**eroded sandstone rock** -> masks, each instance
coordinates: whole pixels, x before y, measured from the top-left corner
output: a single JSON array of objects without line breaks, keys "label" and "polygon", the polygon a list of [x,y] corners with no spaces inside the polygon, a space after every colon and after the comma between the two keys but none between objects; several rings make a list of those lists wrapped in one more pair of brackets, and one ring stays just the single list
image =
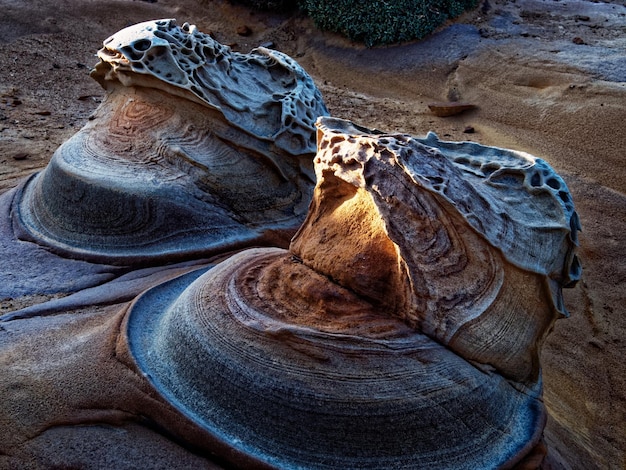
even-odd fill
[{"label": "eroded sandstone rock", "polygon": [[[91,75],[106,89],[104,100],[86,125],[56,151],[46,169],[0,197],[0,253],[5,261],[0,269],[0,296],[11,297],[75,292],[114,279],[138,268],[206,258],[253,245],[288,246],[290,238],[304,219],[314,184],[312,161],[315,151],[315,118],[328,112],[312,79],[294,60],[277,51],[260,48],[248,54],[236,53],[187,23],[181,27],[169,19],[148,22],[129,27],[111,36],[98,53],[99,61]],[[139,293],[109,288],[119,300]]]},{"label": "eroded sandstone rock", "polygon": [[311,160],[315,150],[314,120],[328,112],[310,76],[294,61],[280,52],[260,48],[248,54],[237,53],[187,24],[179,27],[174,20],[161,20],[134,25],[108,38],[98,54],[100,61],[91,75],[108,91],[103,102],[87,125],[58,149],[47,168],[24,185],[15,203],[14,220],[20,237],[40,243],[65,256],[115,264],[160,263],[219,252],[252,244],[275,244],[281,237],[288,238],[303,220],[310,198],[313,180]]},{"label": "eroded sandstone rock", "polygon": [[553,322],[563,314],[560,287],[574,283],[581,271],[575,257],[577,218],[567,187],[545,162],[521,153],[472,144],[440,142],[434,135],[418,140],[405,135],[377,133],[336,118],[320,118],[316,164],[318,182],[308,216],[288,250],[273,248],[246,250],[221,263],[192,282],[174,281],[154,288],[136,300],[128,314],[126,331],[130,354],[158,392],[203,430],[229,443],[235,464],[244,457],[261,465],[282,468],[501,468],[540,461],[545,450],[540,441],[545,420],[538,351]]},{"label": "eroded sandstone rock", "polygon": [[[575,253],[579,223],[567,185],[545,162],[522,153],[468,143],[441,142],[433,133],[422,139],[370,130],[338,118],[318,120],[315,191],[307,215],[289,248],[252,248],[200,269],[192,263],[130,272],[108,287],[82,290],[72,300],[51,302],[24,315],[4,316],[0,329],[1,394],[9,405],[0,410],[0,464],[38,468],[50,460],[59,440],[101,442],[105,452],[54,454],[57,465],[123,465],[140,454],[147,464],[163,465],[175,458],[198,465],[249,468],[489,468],[536,467],[545,452],[540,440],[545,421],[538,352],[554,320],[565,314],[560,290],[576,282],[581,272]],[[258,227],[297,219],[276,217],[301,211],[304,198],[292,196],[308,184],[287,139],[266,140],[267,135],[281,136],[286,121],[280,120],[277,131],[255,125],[257,115],[246,110],[226,116],[240,97],[197,93],[196,49],[184,42],[200,33],[189,27],[178,29],[168,21],[132,29],[109,41],[96,74],[110,93],[94,119],[108,130],[104,134],[88,126],[58,152],[52,165],[18,192],[16,220],[30,236],[60,252],[93,259],[120,259],[140,263],[184,256],[156,234],[163,219],[150,214],[175,214],[208,204],[224,249],[232,226]],[[164,225],[193,248],[185,256],[214,253],[202,230],[185,232],[192,217]],[[243,185],[249,172],[232,169],[234,153],[237,168],[262,168],[258,181],[271,181],[272,204],[257,195],[266,188]],[[194,80],[182,82],[168,71],[181,53]],[[63,206],[73,198],[95,210],[117,197],[116,212],[81,213],[80,206]],[[70,213],[59,222],[45,215],[49,197]],[[178,444],[150,460],[149,447],[163,441]],[[138,446],[119,449],[119,431]],[[157,69],[150,57],[159,53],[167,67]],[[131,302],[121,294],[148,288]],[[95,191],[80,181],[86,175],[96,180]],[[174,46],[145,40],[148,32]],[[180,115],[179,103],[199,112]],[[209,47],[209,39],[199,35],[198,44]],[[212,54],[229,52],[215,46]],[[236,213],[233,225],[223,222]],[[211,132],[197,131],[207,123]],[[259,163],[249,155],[263,155]],[[103,269],[98,275],[116,275]]]}]

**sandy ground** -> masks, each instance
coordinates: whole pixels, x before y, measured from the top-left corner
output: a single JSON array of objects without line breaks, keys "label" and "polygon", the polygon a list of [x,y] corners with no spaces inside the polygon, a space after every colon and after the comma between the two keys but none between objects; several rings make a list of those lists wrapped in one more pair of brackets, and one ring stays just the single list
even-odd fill
[{"label": "sandy ground", "polygon": [[[559,321],[543,349],[545,399],[550,415],[545,434],[550,453],[545,469],[626,469],[626,373],[624,363],[626,355],[626,262],[626,3],[573,0],[490,0],[423,42],[368,49],[337,36],[317,31],[309,20],[301,16],[258,13],[220,0],[141,1],[47,0],[0,0],[0,193],[16,185],[19,180],[45,166],[55,149],[84,124],[103,96],[103,90],[87,75],[103,40],[126,25],[146,20],[170,17],[196,24],[204,32],[212,31],[218,40],[244,52],[267,42],[296,58],[316,80],[332,114],[370,127],[421,135],[431,130],[448,140],[469,140],[527,151],[546,160],[567,180],[583,224],[580,255],[584,266],[583,282],[565,295],[571,318]],[[452,118],[437,118],[428,111],[427,103],[454,99],[476,104],[478,109]],[[43,300],[39,298],[0,299],[0,314]],[[253,34],[244,38],[236,33],[241,25],[248,25]]]}]

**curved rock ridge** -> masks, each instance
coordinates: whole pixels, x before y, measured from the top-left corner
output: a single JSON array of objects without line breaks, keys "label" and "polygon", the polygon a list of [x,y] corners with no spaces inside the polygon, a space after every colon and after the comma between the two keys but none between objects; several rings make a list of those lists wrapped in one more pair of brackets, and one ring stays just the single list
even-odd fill
[{"label": "curved rock ridge", "polygon": [[252,245],[286,246],[305,216],[314,183],[312,164],[315,135],[314,120],[327,112],[321,96],[311,79],[295,61],[280,53],[268,50],[238,55],[186,23],[181,29],[173,20],[162,20],[129,27],[108,39],[99,54],[101,60],[92,74],[108,92],[89,122],[57,150],[45,170],[22,185],[13,207],[14,225],[19,237],[44,245],[64,256],[102,263],[123,265],[152,264],[209,255]]},{"label": "curved rock ridge", "polygon": [[231,51],[230,47],[220,44],[209,35],[201,32],[193,25],[185,23],[180,28],[174,19],[164,19],[137,24],[124,29],[105,40],[102,49],[97,53],[100,61],[91,75],[106,88],[106,82],[114,77],[127,85],[142,83],[142,76],[154,77],[159,81],[192,93],[203,103],[220,110],[230,123],[262,139],[270,140],[283,149],[296,155],[315,151],[315,135],[313,131],[316,117],[328,114],[320,93],[310,77],[296,61],[281,52],[261,47],[257,48],[246,54]]},{"label": "curved rock ridge", "polygon": [[[512,468],[531,452],[533,462],[545,454],[540,442],[546,414],[542,398],[539,349],[560,312],[553,300],[552,283],[567,284],[572,278],[550,275],[569,271],[576,238],[569,233],[576,212],[562,180],[543,162],[516,152],[470,144],[443,143],[431,135],[424,139],[372,131],[335,117],[318,119],[317,182],[307,217],[288,248],[258,248],[241,251],[188,283],[183,278],[157,286],[137,298],[129,310],[124,329],[129,350],[137,366],[161,396],[221,445],[210,449],[236,465],[243,461],[273,468]],[[542,259],[526,260],[516,249],[528,256],[541,253]],[[532,240],[545,249],[533,252]],[[533,238],[514,243],[513,236]]]},{"label": "curved rock ridge", "polygon": [[296,260],[291,252],[276,248],[257,248],[238,253],[188,284],[177,279],[149,290],[135,301],[129,312],[125,329],[129,348],[138,368],[161,396],[212,437],[206,449],[237,468],[384,469],[436,468],[441,469],[511,468],[540,441],[545,419],[540,383],[521,385],[477,368],[447,348],[390,316]]}]

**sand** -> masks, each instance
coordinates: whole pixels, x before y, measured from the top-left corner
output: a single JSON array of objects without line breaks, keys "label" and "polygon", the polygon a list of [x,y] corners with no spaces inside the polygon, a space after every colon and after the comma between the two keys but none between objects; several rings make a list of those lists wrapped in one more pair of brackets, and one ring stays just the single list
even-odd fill
[{"label": "sand", "polygon": [[[544,436],[550,452],[543,468],[562,469],[623,469],[626,465],[626,333],[626,165],[626,5],[624,1],[543,0],[489,1],[444,27],[428,39],[407,44],[368,49],[336,35],[319,31],[301,14],[283,15],[256,12],[221,0],[127,1],[64,0],[60,2],[0,0],[0,173],[0,193],[14,187],[21,179],[45,167],[55,149],[83,125],[103,97],[103,90],[87,75],[103,40],[126,25],[150,19],[172,17],[195,24],[204,32],[212,31],[218,40],[244,52],[266,42],[297,59],[316,81],[332,114],[370,127],[419,135],[432,131],[448,140],[468,140],[526,151],[546,160],[563,176],[572,192],[582,224],[580,255],[584,268],[583,281],[564,294],[571,317],[559,321],[543,347],[544,396],[550,415]],[[440,118],[430,113],[427,104],[451,99],[475,104],[478,108],[454,117]],[[46,296],[0,299],[0,314],[46,300]],[[159,462],[187,452],[173,447]],[[246,37],[236,34],[241,25],[247,25],[253,33]],[[161,437],[154,437],[142,446],[160,445]]]}]

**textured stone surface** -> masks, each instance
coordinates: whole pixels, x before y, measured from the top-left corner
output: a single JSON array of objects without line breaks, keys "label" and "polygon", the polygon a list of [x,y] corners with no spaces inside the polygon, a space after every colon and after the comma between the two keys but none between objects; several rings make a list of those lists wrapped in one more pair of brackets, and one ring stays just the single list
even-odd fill
[{"label": "textured stone surface", "polygon": [[[317,81],[333,114],[384,129],[422,135],[432,129],[444,140],[470,139],[493,146],[523,149],[546,160],[562,175],[574,195],[584,229],[580,252],[585,270],[583,281],[564,296],[571,318],[557,322],[542,351],[544,398],[549,414],[546,436],[550,469],[624,468],[626,424],[626,377],[622,362],[626,354],[623,280],[625,275],[626,219],[618,215],[626,213],[626,172],[617,149],[626,147],[623,129],[624,103],[623,68],[623,5],[582,0],[555,3],[551,0],[489,0],[490,10],[478,9],[425,41],[379,49],[364,49],[313,29],[305,18],[258,14],[226,2],[96,2],[31,0],[27,2],[4,2],[0,23],[0,57],[5,65],[0,70],[0,193],[16,185],[19,179],[43,168],[56,148],[82,127],[103,96],[101,86],[85,77],[103,38],[129,24],[149,19],[174,17],[195,22],[202,31],[214,31],[219,41],[243,52],[268,41],[297,59]],[[52,284],[42,273],[42,265],[52,270],[43,248],[32,262],[13,254],[0,257],[2,266],[11,265],[11,271],[41,290]],[[429,113],[426,104],[453,99],[479,104],[477,111],[451,118],[438,118]],[[15,277],[1,278],[0,310],[6,312],[29,304],[33,299],[5,294]],[[146,439],[135,438],[134,429],[126,427],[127,446],[138,453]],[[73,283],[85,281],[85,271],[54,270],[56,278],[65,275]],[[241,23],[249,24],[255,34],[244,38],[235,33]],[[43,335],[39,346],[49,352],[52,341]],[[476,130],[471,136],[461,133],[468,124]],[[18,153],[29,153],[25,161],[12,159]],[[591,21],[576,21],[576,15],[588,15]],[[581,37],[586,45],[574,45],[573,37]],[[161,468],[172,468],[165,457]],[[35,341],[26,352],[32,356]],[[67,329],[68,337],[80,332]],[[83,371],[94,365],[86,362]]]},{"label": "textured stone surface", "polygon": [[[580,276],[580,266],[575,254],[579,224],[568,189],[562,179],[543,161],[522,153],[468,143],[440,142],[433,133],[421,140],[398,134],[377,134],[339,119],[321,118],[317,163],[318,189],[306,222],[291,245],[295,253],[314,268],[361,294],[383,304],[388,310],[469,359],[493,366],[506,376],[522,381],[537,377],[539,370],[537,345],[556,317],[564,313],[561,288],[572,286]],[[367,218],[356,214],[359,209],[379,217],[377,232],[388,236],[386,256],[381,258],[382,246],[368,228],[363,235],[354,235]],[[369,276],[381,268],[376,288],[369,284]],[[368,199],[371,208],[362,210],[362,198]],[[352,228],[346,244],[339,243]],[[325,199],[335,200],[332,204],[321,204]],[[328,220],[331,227],[327,228],[320,220]],[[347,220],[344,229],[337,220]],[[493,335],[493,330],[507,333]]]},{"label": "textured stone surface", "polygon": [[108,39],[99,53],[100,62],[91,75],[108,91],[105,99],[88,124],[58,149],[47,168],[25,185],[16,202],[14,223],[21,237],[50,247],[67,256],[114,264],[163,263],[174,259],[218,252],[286,236],[298,226],[307,210],[312,183],[311,160],[314,150],[314,119],[327,113],[320,95],[311,79],[297,63],[280,52],[265,50],[247,55],[236,53],[191,26],[178,27],[173,19],[133,25]]},{"label": "textured stone surface", "polygon": [[[0,253],[11,260],[0,269],[0,278],[7,279],[0,290],[6,296],[67,293],[101,283],[134,268],[201,258],[253,245],[285,246],[305,216],[314,183],[312,160],[315,149],[314,119],[328,113],[312,78],[294,60],[277,51],[259,49],[249,54],[236,53],[190,25],[177,26],[174,20],[160,20],[129,27],[110,37],[98,54],[100,61],[91,75],[107,90],[103,101],[84,127],[59,147],[45,170],[22,182],[16,190],[0,195],[2,211]],[[13,263],[27,265],[23,274]]]},{"label": "textured stone surface", "polygon": [[246,250],[226,260],[190,284],[182,278],[156,287],[137,299],[129,311],[127,331],[130,351],[157,391],[202,428],[224,439],[238,452],[262,463],[281,467],[342,468],[498,468],[520,462],[539,443],[545,420],[538,355],[544,337],[560,314],[560,285],[574,283],[581,271],[574,261],[576,214],[566,186],[546,163],[524,154],[477,145],[441,142],[433,135],[418,140],[405,135],[376,133],[337,118],[320,118],[315,166],[318,182],[307,218],[287,250],[275,248]]},{"label": "textured stone surface", "polygon": [[296,155],[315,152],[314,122],[318,116],[327,114],[320,93],[310,77],[292,58],[278,51],[260,47],[247,54],[235,52],[188,23],[178,26],[173,18],[143,23],[126,28],[107,39],[98,54],[101,61],[91,75],[106,88],[112,75],[127,86],[144,84],[157,87],[164,83],[191,93],[203,103],[220,111],[229,123]]},{"label": "textured stone surface", "polygon": [[[180,453],[175,445],[163,454],[143,455],[142,451],[167,436],[198,455],[182,453],[180,458],[203,465],[328,468],[465,468],[536,467],[545,453],[541,440],[546,417],[537,355],[546,333],[560,313],[560,287],[575,282],[580,272],[574,260],[576,214],[566,186],[546,163],[524,154],[475,144],[442,142],[433,133],[422,139],[371,131],[337,118],[321,118],[318,123],[317,184],[306,220],[287,249],[258,247],[226,258],[216,265],[197,269],[192,262],[164,269],[143,269],[121,277],[105,285],[3,317],[1,395],[14,397],[0,415],[6,435],[0,435],[6,465],[36,467],[55,458],[45,442],[95,440],[103,447],[69,453],[59,460],[91,465],[129,464],[139,457],[164,463]],[[137,447],[121,447],[116,455],[111,453],[118,441],[113,429],[133,436]],[[130,303],[120,303],[124,293],[135,292],[150,288]],[[522,231],[525,242],[513,243]],[[500,199],[517,203],[501,207]]]},{"label": "textured stone surface", "polygon": [[[69,309],[60,314],[1,323],[0,366],[3,372],[0,381],[0,392],[4,405],[0,411],[0,469],[48,469],[56,466],[64,468],[171,468],[179,465],[197,468],[220,468],[205,457],[188,451],[191,443],[171,440],[184,420],[167,404],[155,398],[154,393],[141,374],[134,370],[124,358],[124,348],[118,344],[119,327],[126,305],[119,304],[106,307],[73,310]],[[194,431],[185,433],[193,441]]]},{"label": "textured stone surface", "polygon": [[[261,463],[281,468],[488,468],[516,462],[540,439],[545,417],[539,396],[540,386],[514,386],[497,374],[485,373],[438,343],[414,330],[297,261],[284,249],[246,250],[216,267],[187,287],[166,284],[148,292],[133,305],[129,318],[130,348],[139,365],[159,392],[202,428],[228,442],[235,450]],[[282,292],[275,292],[284,283]]]}]

